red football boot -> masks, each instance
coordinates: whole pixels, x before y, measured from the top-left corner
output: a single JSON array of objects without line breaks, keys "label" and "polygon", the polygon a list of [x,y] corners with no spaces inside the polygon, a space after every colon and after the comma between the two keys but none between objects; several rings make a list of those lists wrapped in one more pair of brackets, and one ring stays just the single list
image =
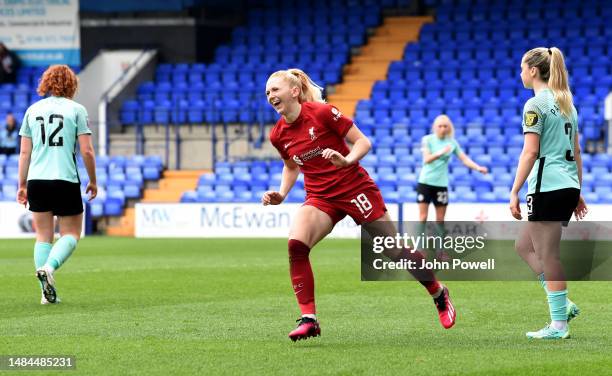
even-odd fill
[{"label": "red football boot", "polygon": [[456,316],[456,312],[449,295],[448,289],[443,286],[443,290],[439,297],[434,299],[434,302],[438,311],[440,321],[443,327],[447,329],[451,328],[455,323]]},{"label": "red football boot", "polygon": [[314,319],[307,317],[303,317],[297,320],[298,324],[297,328],[289,333],[289,338],[294,342],[298,340],[305,339],[312,337],[321,336],[321,330],[318,321]]}]

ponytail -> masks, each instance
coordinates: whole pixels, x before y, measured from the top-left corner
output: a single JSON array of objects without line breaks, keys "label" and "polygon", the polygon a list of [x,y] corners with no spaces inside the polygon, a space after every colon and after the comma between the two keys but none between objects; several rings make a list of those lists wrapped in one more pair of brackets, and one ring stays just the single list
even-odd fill
[{"label": "ponytail", "polygon": [[300,93],[298,99],[300,103],[309,102],[314,102],[327,103],[322,97],[322,92],[323,88],[318,85],[313,81],[310,78],[305,72],[299,69],[293,68],[293,69],[278,71],[273,73],[270,77],[277,76],[281,76],[290,83],[290,85],[298,87],[300,89]]},{"label": "ponytail", "polygon": [[573,97],[568,84],[568,74],[562,52],[556,47],[549,48],[550,54],[550,77],[548,83],[549,87],[553,93],[556,101],[558,104],[561,111],[565,116],[570,117],[572,113],[573,101]]},{"label": "ponytail", "polygon": [[554,97],[561,111],[565,116],[570,117],[572,113],[573,101],[573,97],[568,84],[568,74],[562,52],[556,47],[547,48],[539,47],[528,51],[523,58],[524,62],[530,67],[536,67],[539,71],[541,80],[547,83],[554,95]]}]

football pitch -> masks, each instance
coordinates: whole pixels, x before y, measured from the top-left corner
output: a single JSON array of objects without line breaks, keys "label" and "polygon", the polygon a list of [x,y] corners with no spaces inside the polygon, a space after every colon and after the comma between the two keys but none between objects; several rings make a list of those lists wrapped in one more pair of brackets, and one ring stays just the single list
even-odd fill
[{"label": "football pitch", "polygon": [[[440,326],[432,301],[418,282],[360,282],[360,243],[356,240],[324,240],[311,254],[316,283],[318,313],[323,336],[293,343],[286,337],[299,315],[288,275],[286,240],[224,239],[158,239],[150,240],[92,237],[82,240],[71,259],[55,274],[61,305],[42,306],[32,259],[33,240],[0,240],[0,355],[75,355],[77,370],[64,373],[91,375],[215,375],[219,374],[272,375],[507,375],[609,374],[612,364],[612,284],[608,282],[569,282],[570,295],[583,312],[571,325],[571,340],[546,342],[527,340],[524,332],[542,328],[549,319],[546,297],[538,282],[447,282],[458,313],[456,327],[446,331]],[[512,243],[508,241],[508,252],[513,252]],[[31,371],[40,376],[45,371]]]}]

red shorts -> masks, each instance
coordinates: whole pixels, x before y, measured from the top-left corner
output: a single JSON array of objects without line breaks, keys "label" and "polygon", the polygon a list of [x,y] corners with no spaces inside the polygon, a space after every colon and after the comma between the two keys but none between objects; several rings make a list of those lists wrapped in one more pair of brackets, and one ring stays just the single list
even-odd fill
[{"label": "red shorts", "polygon": [[351,216],[357,225],[371,222],[383,216],[387,210],[383,198],[379,189],[375,186],[351,192],[343,196],[330,199],[319,197],[307,197],[303,205],[310,205],[324,212],[330,216],[334,225],[341,220],[347,215]]}]

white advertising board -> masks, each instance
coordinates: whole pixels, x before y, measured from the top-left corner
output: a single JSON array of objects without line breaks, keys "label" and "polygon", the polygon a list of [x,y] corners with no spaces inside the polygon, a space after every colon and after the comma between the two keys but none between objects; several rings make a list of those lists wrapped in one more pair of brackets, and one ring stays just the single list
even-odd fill
[{"label": "white advertising board", "polygon": [[[136,237],[228,237],[232,238],[241,237],[253,237],[278,238],[287,237],[293,216],[301,204],[285,204],[273,206],[265,206],[253,203],[212,203],[208,204],[136,204],[136,222],[135,227]],[[360,238],[360,229],[349,216],[336,225],[330,236],[340,238]],[[399,213],[399,206],[395,204],[386,204],[392,219],[397,220]]]}]

